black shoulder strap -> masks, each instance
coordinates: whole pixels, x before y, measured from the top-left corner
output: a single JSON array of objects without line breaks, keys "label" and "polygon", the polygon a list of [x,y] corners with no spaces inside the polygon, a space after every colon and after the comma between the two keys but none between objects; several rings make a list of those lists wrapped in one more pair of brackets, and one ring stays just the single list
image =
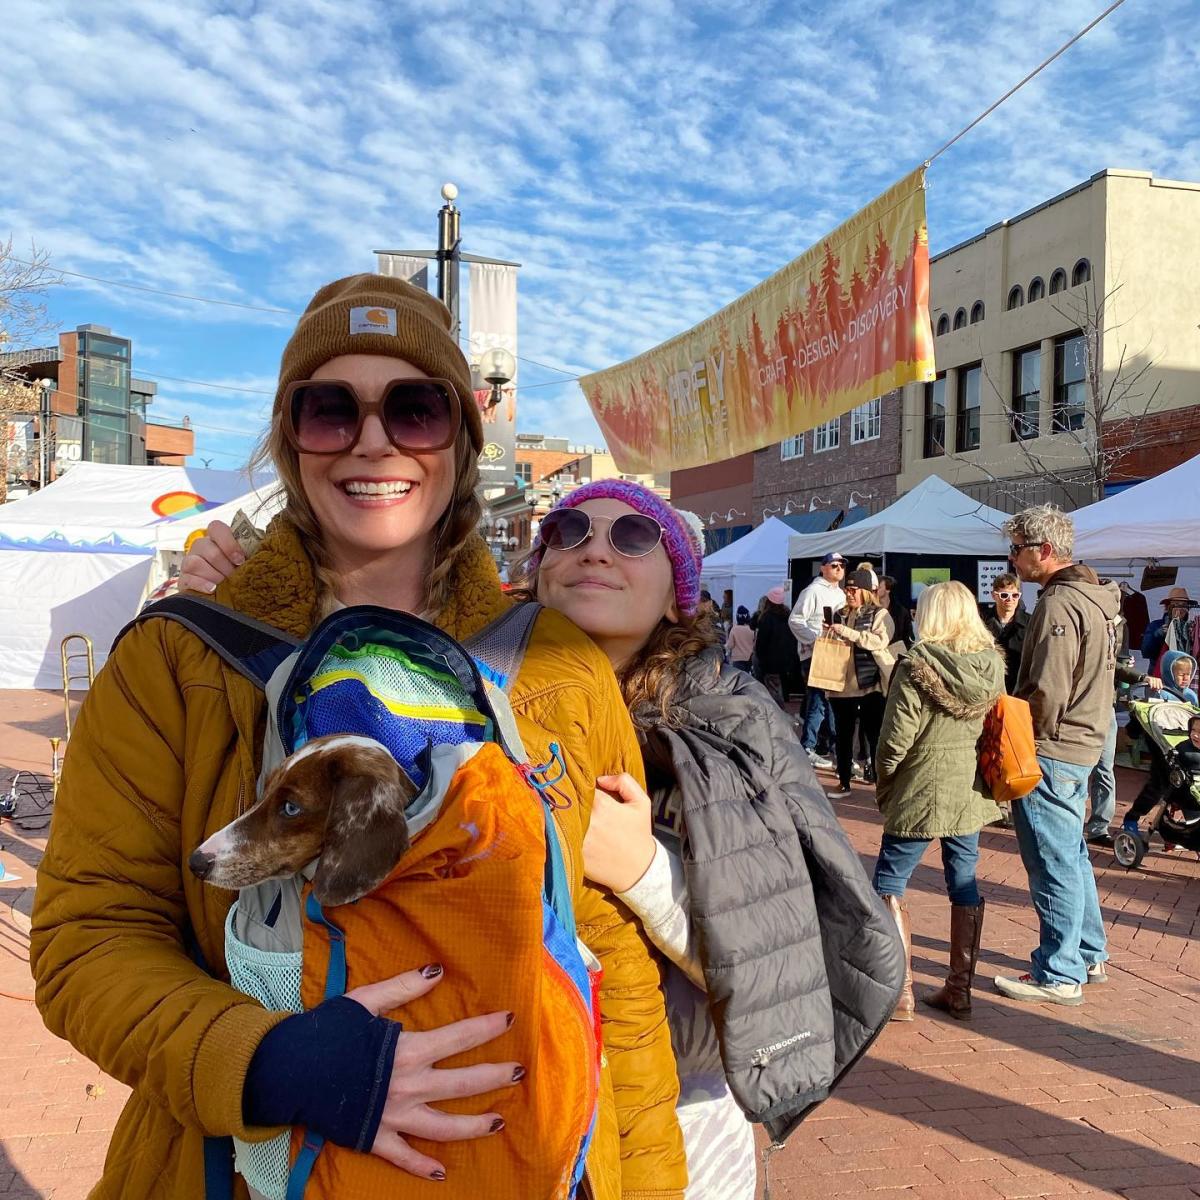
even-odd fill
[{"label": "black shoulder strap", "polygon": [[509,693],[522,664],[536,620],[542,607],[539,603],[531,601],[515,605],[499,616],[477,633],[463,642],[464,647],[470,655],[487,668],[492,682],[504,692]]},{"label": "black shoulder strap", "polygon": [[210,599],[192,594],[176,594],[147,606],[119,632],[113,644],[114,649],[124,635],[141,622],[155,617],[173,620],[190,630],[232,667],[260,688],[264,688],[276,668],[301,644],[300,640],[276,628],[241,614]]}]

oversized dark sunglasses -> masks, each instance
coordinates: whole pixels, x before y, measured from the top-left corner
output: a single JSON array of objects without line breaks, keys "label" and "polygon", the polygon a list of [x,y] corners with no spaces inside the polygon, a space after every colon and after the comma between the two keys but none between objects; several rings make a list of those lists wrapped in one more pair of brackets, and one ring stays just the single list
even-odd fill
[{"label": "oversized dark sunglasses", "polygon": [[608,536],[612,548],[624,557],[639,558],[648,554],[660,544],[663,534],[663,527],[652,518],[641,514],[631,513],[612,518],[600,516],[594,518],[580,509],[561,509],[550,513],[542,520],[539,530],[539,538],[544,548],[561,551],[575,549],[590,539],[594,534],[593,519],[610,521]]},{"label": "oversized dark sunglasses", "polygon": [[446,449],[454,443],[461,425],[461,408],[457,393],[451,381],[434,378],[404,378],[391,381],[382,391],[380,400],[364,401],[352,383],[339,380],[295,380],[285,389],[282,405],[284,433],[291,445],[302,454],[334,454],[350,450],[359,439],[367,415],[377,415],[392,446],[407,452],[426,452]]}]

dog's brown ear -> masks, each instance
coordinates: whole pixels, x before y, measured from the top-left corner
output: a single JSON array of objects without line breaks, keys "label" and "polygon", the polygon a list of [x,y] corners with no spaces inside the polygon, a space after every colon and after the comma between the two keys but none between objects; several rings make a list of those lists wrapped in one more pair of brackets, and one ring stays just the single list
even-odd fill
[{"label": "dog's brown ear", "polygon": [[313,881],[313,892],[323,907],[351,903],[372,891],[385,879],[410,844],[404,811],[417,789],[389,755],[384,763],[382,755],[365,758],[336,755],[330,767],[331,796],[324,845]]}]

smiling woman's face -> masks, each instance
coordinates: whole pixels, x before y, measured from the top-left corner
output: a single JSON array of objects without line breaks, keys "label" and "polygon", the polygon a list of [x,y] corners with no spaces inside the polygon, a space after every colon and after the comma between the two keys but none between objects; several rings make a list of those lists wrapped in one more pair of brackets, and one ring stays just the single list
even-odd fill
[{"label": "smiling woman's face", "polygon": [[[428,452],[401,451],[390,442],[377,413],[367,416],[357,442],[345,452],[327,455],[299,454],[299,471],[303,489],[321,528],[322,538],[335,564],[347,568],[376,556],[405,554],[423,561],[431,547],[433,530],[451,500],[454,484],[455,448]],[[425,372],[402,359],[360,354],[335,357],[314,371],[312,378],[350,381],[365,400],[375,402],[394,379],[427,377]]]},{"label": "smiling woman's face", "polygon": [[661,542],[647,555],[632,559],[614,551],[608,537],[614,519],[637,510],[615,498],[585,501],[577,507],[593,519],[592,534],[582,545],[567,551],[545,550],[538,573],[537,598],[541,603],[566,615],[599,645],[617,668],[627,661],[643,647],[664,616],[672,622],[678,620],[671,563]]}]

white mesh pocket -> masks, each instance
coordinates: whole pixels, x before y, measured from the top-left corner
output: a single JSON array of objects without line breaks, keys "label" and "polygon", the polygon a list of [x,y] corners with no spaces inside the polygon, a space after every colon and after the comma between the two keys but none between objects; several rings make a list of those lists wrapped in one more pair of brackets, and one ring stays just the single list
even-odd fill
[{"label": "white mesh pocket", "polygon": [[[232,984],[236,989],[256,999],[268,1009],[298,1013],[302,1011],[301,996],[302,952],[275,952],[260,950],[241,942],[234,933],[237,904],[234,903],[227,918],[225,932],[225,951]],[[236,1169],[244,1178],[253,1195],[268,1200],[285,1200],[289,1173],[290,1133],[285,1133],[263,1142],[251,1143],[234,1139]]]}]

